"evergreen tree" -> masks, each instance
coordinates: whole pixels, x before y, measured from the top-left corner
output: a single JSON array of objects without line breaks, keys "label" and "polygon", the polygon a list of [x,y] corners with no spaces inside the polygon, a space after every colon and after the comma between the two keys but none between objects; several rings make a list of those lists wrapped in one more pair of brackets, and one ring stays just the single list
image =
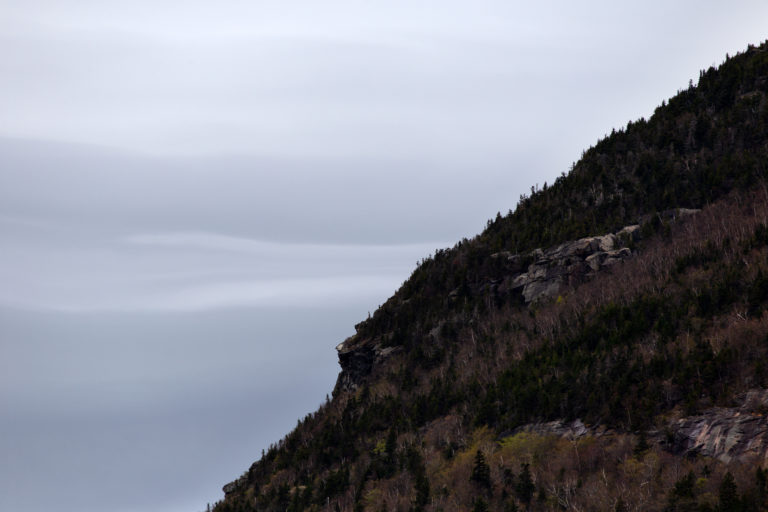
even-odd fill
[{"label": "evergreen tree", "polygon": [[490,473],[490,469],[481,450],[478,449],[475,456],[474,465],[470,478],[471,481],[476,483],[482,487],[489,488],[491,487]]},{"label": "evergreen tree", "polygon": [[719,487],[719,499],[718,512],[738,512],[740,509],[740,502],[737,487],[733,475],[727,471]]},{"label": "evergreen tree", "polygon": [[529,505],[532,499],[535,490],[535,486],[533,482],[528,463],[522,464],[520,476],[519,474],[515,490],[518,498],[523,504]]}]

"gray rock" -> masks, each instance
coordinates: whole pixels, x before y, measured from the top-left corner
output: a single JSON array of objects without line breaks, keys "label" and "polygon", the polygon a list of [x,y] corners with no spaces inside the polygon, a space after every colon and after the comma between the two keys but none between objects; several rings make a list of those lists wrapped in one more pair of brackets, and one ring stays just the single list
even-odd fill
[{"label": "gray rock", "polygon": [[247,483],[247,475],[244,474],[236,480],[233,481],[224,485],[222,489],[225,495],[225,496],[232,493],[238,491],[241,487]]},{"label": "gray rock", "polygon": [[587,257],[585,261],[592,271],[599,271],[601,267],[607,256],[605,252],[601,252],[599,253],[595,253]]},{"label": "gray rock", "polygon": [[654,432],[666,444],[667,448],[676,453],[695,454],[716,458],[725,463],[748,458],[756,458],[763,464],[768,461],[768,418],[764,414],[768,401],[768,390],[751,390],[742,397],[742,403],[739,407],[727,408],[713,408],[706,410],[703,414],[679,419],[671,423],[664,433]]},{"label": "gray rock", "polygon": [[639,224],[634,225],[626,226],[616,233],[617,237],[620,239],[625,239],[628,241],[635,241],[639,240],[640,236],[640,232],[641,228]]},{"label": "gray rock", "polygon": [[554,297],[560,290],[562,283],[558,277],[553,279],[534,280],[525,285],[522,293],[526,302],[531,303],[546,298]]},{"label": "gray rock", "polygon": [[545,436],[550,435],[568,438],[569,439],[576,439],[588,435],[596,435],[597,429],[587,427],[579,418],[571,422],[567,422],[563,420],[556,420],[551,422],[530,424],[524,425],[513,430],[502,433],[499,438],[508,437],[520,433],[530,433]]},{"label": "gray rock", "polygon": [[497,290],[504,291],[520,289],[527,304],[557,296],[564,286],[579,283],[587,274],[596,272],[631,256],[631,251],[626,248],[619,248],[620,238],[613,233],[600,236],[588,237],[564,243],[546,250],[536,249],[529,256],[535,260],[525,272],[505,279]]},{"label": "gray rock", "polygon": [[336,347],[341,368],[333,393],[334,397],[341,391],[355,391],[359,386],[372,371],[373,367],[382,360],[401,350],[401,347],[389,346],[382,346],[382,339],[372,340],[358,340],[357,334],[347,339]]},{"label": "gray rock", "polygon": [[600,237],[595,237],[598,242],[598,249],[601,251],[612,251],[618,244],[618,239],[616,235],[612,234],[608,234]]},{"label": "gray rock", "polygon": [[[681,418],[673,421],[663,429],[647,431],[646,435],[649,442],[658,444],[668,450],[681,455],[699,455],[715,458],[725,463],[757,460],[761,466],[768,463],[768,418],[765,414],[768,403],[768,390],[760,389],[750,391],[741,396],[741,406],[730,408],[710,408],[700,415]],[[522,432],[544,435],[553,435],[573,439],[589,435],[597,437],[614,434],[614,431],[607,429],[603,426],[586,426],[578,419],[572,422],[561,420],[525,425],[499,435],[503,438]]]},{"label": "gray rock", "polygon": [[352,391],[357,389],[358,385],[364,378],[370,374],[376,357],[373,345],[369,343],[363,343],[355,344],[356,336],[352,336],[336,347],[338,354],[339,362],[342,370],[339,374],[333,393],[335,396],[340,390],[347,391]]},{"label": "gray rock", "polygon": [[631,257],[632,253],[630,249],[626,248],[622,248],[620,249],[603,253],[605,257],[602,261],[601,266],[606,267],[613,265],[626,259]]}]

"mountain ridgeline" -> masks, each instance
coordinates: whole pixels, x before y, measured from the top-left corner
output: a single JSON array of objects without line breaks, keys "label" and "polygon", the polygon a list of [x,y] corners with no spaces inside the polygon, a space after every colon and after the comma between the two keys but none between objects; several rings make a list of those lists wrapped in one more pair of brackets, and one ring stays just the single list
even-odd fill
[{"label": "mountain ridgeline", "polygon": [[308,416],[239,478],[224,486],[225,498],[213,506],[216,512],[265,511],[439,511],[596,510],[743,511],[768,509],[768,284],[768,41],[701,73],[697,82],[658,107],[650,118],[632,122],[587,150],[569,172],[521,197],[515,211],[490,221],[482,233],[424,259],[401,288],[337,348],[342,369],[331,399]]}]

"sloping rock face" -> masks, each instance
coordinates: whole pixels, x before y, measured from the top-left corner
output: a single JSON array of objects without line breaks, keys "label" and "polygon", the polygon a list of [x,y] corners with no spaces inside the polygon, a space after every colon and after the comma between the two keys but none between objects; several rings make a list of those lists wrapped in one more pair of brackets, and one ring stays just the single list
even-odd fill
[{"label": "sloping rock face", "polygon": [[604,428],[600,429],[588,428],[579,418],[571,422],[567,422],[563,420],[558,420],[550,422],[529,424],[519,427],[511,431],[503,432],[499,437],[500,439],[522,433],[526,433],[544,436],[548,436],[552,435],[562,437],[569,439],[577,439],[588,435],[601,436],[607,431]]},{"label": "sloping rock face", "polygon": [[[731,408],[710,408],[700,415],[681,418],[673,421],[661,430],[652,430],[646,433],[648,441],[659,444],[665,449],[674,453],[689,456],[700,455],[717,459],[726,464],[733,462],[756,461],[762,466],[768,463],[768,390],[760,389],[750,391],[740,397],[741,405]],[[522,432],[545,436],[557,436],[569,439],[577,439],[587,436],[596,437],[609,436],[619,433],[602,425],[594,426],[585,425],[581,420],[577,419],[569,422],[562,420],[524,425],[513,430],[502,433],[499,438],[505,438]]]},{"label": "sloping rock face", "polygon": [[669,425],[664,442],[669,449],[677,453],[690,454],[698,454],[719,459],[724,463],[747,458],[758,458],[761,464],[768,462],[768,418],[765,414],[768,410],[768,390],[752,390],[745,395],[741,406],[733,408],[713,408],[700,415],[680,419]]}]

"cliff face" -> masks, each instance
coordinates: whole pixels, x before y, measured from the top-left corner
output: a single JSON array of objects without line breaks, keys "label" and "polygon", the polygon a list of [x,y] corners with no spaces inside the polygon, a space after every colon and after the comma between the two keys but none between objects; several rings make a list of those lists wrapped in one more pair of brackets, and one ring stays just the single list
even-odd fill
[{"label": "cliff face", "polygon": [[482,233],[424,259],[400,289],[337,348],[341,370],[331,401],[299,422],[298,426],[225,489],[226,499],[216,505],[216,512],[331,510],[352,511],[579,510],[739,511],[768,510],[768,419],[768,225],[768,43],[702,72],[698,82],[659,107],[651,118],[631,123],[587,150],[568,175],[522,199],[514,212],[491,221]]},{"label": "cliff face", "polygon": [[657,434],[670,450],[689,456],[697,454],[718,459],[723,463],[740,462],[750,462],[762,467],[768,463],[768,419],[765,415],[768,410],[768,389],[751,390],[741,397],[742,402],[738,407],[726,408],[711,408],[698,415],[679,419],[669,424],[665,432]]},{"label": "cliff face", "polygon": [[376,364],[381,364],[384,359],[398,351],[398,347],[383,347],[381,342],[377,342],[370,340],[359,341],[354,335],[336,347],[341,369],[333,394],[337,395],[341,392],[355,391],[365,380]]}]

